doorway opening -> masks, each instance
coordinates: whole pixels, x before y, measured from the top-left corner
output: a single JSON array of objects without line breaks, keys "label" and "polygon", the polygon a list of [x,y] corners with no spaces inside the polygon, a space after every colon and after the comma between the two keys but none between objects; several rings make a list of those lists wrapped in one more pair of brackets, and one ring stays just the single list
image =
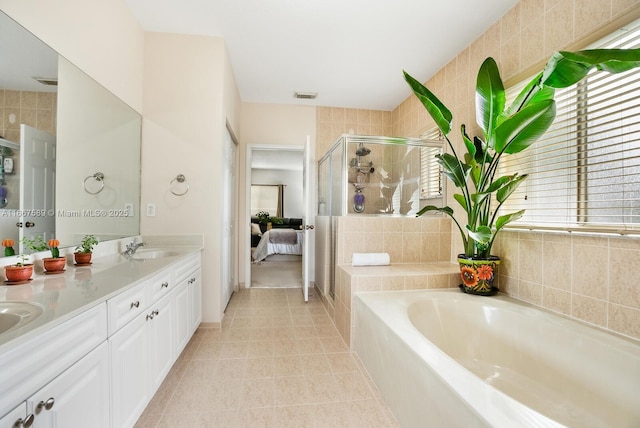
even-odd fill
[{"label": "doorway opening", "polygon": [[248,167],[247,182],[248,202],[247,209],[251,230],[247,274],[247,283],[248,287],[275,288],[300,288],[302,284],[302,256],[304,204],[303,195],[303,149],[295,147],[256,146],[248,149]]}]

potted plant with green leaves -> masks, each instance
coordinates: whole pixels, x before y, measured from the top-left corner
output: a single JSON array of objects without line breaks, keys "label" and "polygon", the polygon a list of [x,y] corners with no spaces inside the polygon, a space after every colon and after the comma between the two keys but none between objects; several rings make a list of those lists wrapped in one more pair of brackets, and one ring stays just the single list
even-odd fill
[{"label": "potted plant with green leaves", "polygon": [[405,71],[404,78],[446,139],[450,151],[437,156],[444,174],[460,191],[452,196],[466,214],[466,224],[461,225],[452,207],[425,206],[418,212],[418,216],[431,211],[438,211],[451,217],[459,230],[464,250],[458,257],[461,269],[462,289],[467,293],[488,295],[496,292],[493,283],[500,258],[490,253],[497,234],[508,224],[522,217],[524,210],[502,214],[500,208],[513,192],[526,178],[527,174],[500,175],[499,164],[508,155],[521,152],[529,147],[549,129],[556,115],[555,102],[555,89],[569,87],[579,82],[593,69],[614,73],[620,73],[640,66],[640,49],[598,49],[573,52],[556,52],[547,63],[544,69],[529,82],[510,105],[506,104],[505,90],[494,58],[487,58],[480,67],[477,77],[475,94],[476,104],[476,121],[482,132],[481,136],[469,137],[465,125],[461,125],[461,137],[465,150],[462,154],[458,153],[449,137],[452,128],[453,116],[450,110],[428,89]]},{"label": "potted plant with green leaves", "polygon": [[59,248],[59,240],[55,239],[51,239],[46,243],[51,252],[52,257],[48,258],[43,258],[43,266],[44,270],[48,273],[57,273],[65,271],[66,257],[60,257]]},{"label": "potted plant with green leaves", "polygon": [[269,230],[272,228],[272,224],[282,224],[283,222],[282,218],[274,217],[270,216],[270,213],[265,211],[261,211],[256,214],[256,216],[258,219],[259,223],[265,225],[267,230]]},{"label": "potted plant with green leaves", "polygon": [[[27,263],[28,259],[28,255],[20,254],[17,262],[13,264],[4,266],[5,276],[8,283],[21,283],[30,280],[33,272],[33,264]],[[13,239],[2,239],[2,245],[5,249],[4,254],[8,257],[16,255],[14,248],[15,242]]]},{"label": "potted plant with green leaves", "polygon": [[79,246],[76,247],[74,254],[74,258],[77,265],[86,265],[91,263],[92,253],[94,246],[98,245],[98,239],[93,235],[85,235],[82,240]]}]

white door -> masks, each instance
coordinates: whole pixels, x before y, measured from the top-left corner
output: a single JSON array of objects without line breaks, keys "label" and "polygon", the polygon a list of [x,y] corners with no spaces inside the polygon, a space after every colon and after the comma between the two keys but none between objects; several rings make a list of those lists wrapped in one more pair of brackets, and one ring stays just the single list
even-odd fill
[{"label": "white door", "polygon": [[235,229],[233,225],[234,220],[236,179],[235,168],[236,170],[236,146],[228,130],[226,129],[224,147],[224,168],[223,197],[223,215],[222,222],[223,226],[222,249],[222,282],[221,309],[225,309],[230,299],[233,292],[234,280],[235,247],[233,233]]},{"label": "white door", "polygon": [[312,206],[311,189],[311,158],[310,137],[307,135],[303,157],[303,194],[304,216],[303,235],[302,274],[302,290],[305,303],[308,301],[308,288],[310,280],[310,260],[313,255],[311,251],[310,240],[311,234],[314,227],[313,223],[314,215],[314,211]]},{"label": "white door", "polygon": [[[56,142],[55,136],[26,125],[21,124],[21,139],[20,144],[21,148],[20,167],[20,209],[21,215],[18,221],[22,225],[19,229],[19,235],[20,241],[25,236],[31,239],[38,234],[42,235],[45,242],[55,236],[55,181],[56,171],[55,164]],[[20,247],[22,252],[22,243]]]}]

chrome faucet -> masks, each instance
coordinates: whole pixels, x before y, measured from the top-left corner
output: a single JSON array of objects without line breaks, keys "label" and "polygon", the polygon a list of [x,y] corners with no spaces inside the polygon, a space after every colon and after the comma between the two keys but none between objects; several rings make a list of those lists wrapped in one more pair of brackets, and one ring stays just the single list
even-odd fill
[{"label": "chrome faucet", "polygon": [[138,248],[145,245],[144,242],[137,242],[137,238],[133,238],[133,239],[130,244],[127,244],[126,247],[125,251],[123,253],[124,256],[131,256],[135,253]]}]

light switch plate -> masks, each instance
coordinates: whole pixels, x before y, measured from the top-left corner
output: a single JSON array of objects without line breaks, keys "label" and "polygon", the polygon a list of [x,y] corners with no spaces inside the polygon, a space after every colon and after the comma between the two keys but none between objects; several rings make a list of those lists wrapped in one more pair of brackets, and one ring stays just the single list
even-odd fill
[{"label": "light switch plate", "polygon": [[151,203],[148,203],[146,206],[146,216],[149,217],[155,217],[156,213],[156,209],[155,204]]}]

